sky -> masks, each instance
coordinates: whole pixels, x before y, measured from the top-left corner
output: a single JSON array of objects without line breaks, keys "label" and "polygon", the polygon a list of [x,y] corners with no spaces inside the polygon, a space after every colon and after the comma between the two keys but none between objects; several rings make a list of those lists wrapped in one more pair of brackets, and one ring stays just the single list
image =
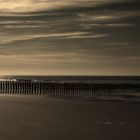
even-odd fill
[{"label": "sky", "polygon": [[21,0],[0,0],[0,75],[140,75],[140,2],[137,0]]}]

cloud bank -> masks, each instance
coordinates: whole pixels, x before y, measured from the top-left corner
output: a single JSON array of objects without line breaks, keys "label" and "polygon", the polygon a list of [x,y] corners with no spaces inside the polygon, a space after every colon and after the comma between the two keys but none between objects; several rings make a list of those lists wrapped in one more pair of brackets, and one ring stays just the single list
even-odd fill
[{"label": "cloud bank", "polygon": [[[0,57],[1,61],[0,64],[1,68],[0,70],[1,74],[46,74],[57,75],[62,74],[67,75],[71,74],[98,75],[111,75],[115,74],[120,75],[126,74],[129,75],[139,75],[140,67],[140,43],[139,39],[140,31],[140,13],[139,6],[140,2],[136,0],[133,1],[129,0],[120,1],[116,0],[65,0],[58,1],[46,0],[22,0],[24,1],[16,0],[0,0]],[[21,71],[21,69],[25,69],[25,71]]]}]

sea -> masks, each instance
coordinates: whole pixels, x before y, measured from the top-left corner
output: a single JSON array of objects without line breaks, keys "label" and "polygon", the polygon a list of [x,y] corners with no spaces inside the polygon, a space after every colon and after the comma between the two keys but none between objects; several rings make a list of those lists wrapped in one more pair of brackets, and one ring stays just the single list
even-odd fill
[{"label": "sea", "polygon": [[140,76],[64,76],[66,75],[62,76],[30,76],[20,75],[16,76],[12,75],[13,76],[0,76],[0,79],[24,79],[31,80],[50,81],[52,80],[61,81],[65,80],[70,81],[78,80],[81,81],[111,81],[122,80],[135,82],[134,81],[140,82]]}]

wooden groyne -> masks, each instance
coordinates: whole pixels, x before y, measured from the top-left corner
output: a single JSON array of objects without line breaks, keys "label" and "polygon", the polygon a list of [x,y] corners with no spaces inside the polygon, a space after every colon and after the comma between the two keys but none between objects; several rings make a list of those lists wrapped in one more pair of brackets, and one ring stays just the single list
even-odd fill
[{"label": "wooden groyne", "polygon": [[113,95],[134,94],[139,94],[140,92],[140,82],[136,81],[137,82],[125,81],[106,81],[108,82],[102,81],[10,81],[6,80],[8,81],[0,81],[0,93],[3,94],[24,94],[43,95],[56,95],[81,96],[91,96],[97,94],[109,94]]}]

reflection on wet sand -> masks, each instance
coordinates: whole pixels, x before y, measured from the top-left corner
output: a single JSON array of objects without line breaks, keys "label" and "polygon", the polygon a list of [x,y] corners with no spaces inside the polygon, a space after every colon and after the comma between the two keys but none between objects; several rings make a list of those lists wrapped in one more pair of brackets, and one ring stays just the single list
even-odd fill
[{"label": "reflection on wet sand", "polygon": [[92,139],[100,140],[105,139],[110,140],[115,139],[113,140],[117,140],[140,139],[140,134],[139,132],[140,128],[140,103],[131,102],[99,100],[91,100],[93,101],[82,99],[78,99],[70,98],[72,99],[50,97],[44,96],[39,96],[27,95],[29,96],[21,95],[1,95],[0,98],[0,139],[9,140],[13,139],[16,140],[18,139],[23,140],[27,139],[32,140],[44,139],[55,140],[66,140],[64,139],[71,140],[94,140]]}]

